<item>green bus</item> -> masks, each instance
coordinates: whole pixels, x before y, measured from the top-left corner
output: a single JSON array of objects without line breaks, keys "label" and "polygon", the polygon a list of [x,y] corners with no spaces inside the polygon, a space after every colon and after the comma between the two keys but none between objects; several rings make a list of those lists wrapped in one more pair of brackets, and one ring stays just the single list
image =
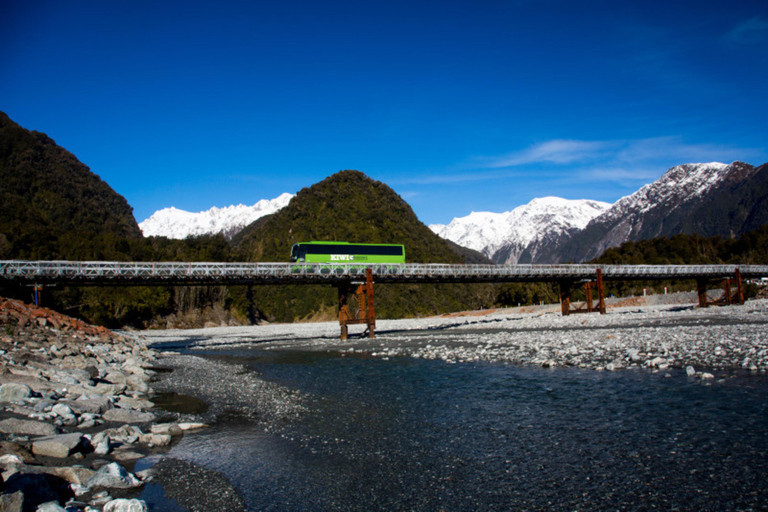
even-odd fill
[{"label": "green bus", "polygon": [[296,242],[292,247],[290,262],[311,263],[405,263],[405,249],[403,245],[393,244],[369,244],[329,241]]}]

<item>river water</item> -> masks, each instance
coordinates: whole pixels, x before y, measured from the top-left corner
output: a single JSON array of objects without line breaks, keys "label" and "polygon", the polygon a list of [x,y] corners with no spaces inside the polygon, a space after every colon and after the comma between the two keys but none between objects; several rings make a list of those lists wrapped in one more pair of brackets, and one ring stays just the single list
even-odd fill
[{"label": "river water", "polygon": [[768,378],[744,375],[703,381],[679,371],[652,373],[644,371],[597,372],[592,370],[527,368],[498,363],[450,363],[423,359],[354,357],[295,351],[234,350],[202,353],[207,357],[239,363],[265,378],[308,395],[308,411],[299,419],[265,429],[259,422],[239,416],[221,416],[210,430],[184,437],[168,454],[220,471],[238,488],[251,510],[299,511],[331,510],[768,510]]}]

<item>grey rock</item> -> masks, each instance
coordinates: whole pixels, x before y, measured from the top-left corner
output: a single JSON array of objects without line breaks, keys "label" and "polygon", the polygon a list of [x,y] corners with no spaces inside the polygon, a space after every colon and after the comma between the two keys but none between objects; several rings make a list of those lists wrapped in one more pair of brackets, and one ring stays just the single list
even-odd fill
[{"label": "grey rock", "polygon": [[128,388],[145,393],[149,391],[149,387],[147,383],[148,377],[142,375],[132,374],[126,378]]},{"label": "grey rock", "polygon": [[85,485],[91,488],[133,488],[142,485],[142,482],[134,475],[130,473],[118,463],[114,462],[102,467],[87,481]]},{"label": "grey rock", "polygon": [[11,434],[42,436],[51,436],[57,434],[57,428],[53,425],[42,421],[30,420],[26,420],[13,418],[9,418],[4,420],[0,421],[0,432]]},{"label": "grey rock", "polygon": [[97,395],[90,398],[73,400],[74,401],[64,401],[60,402],[69,406],[71,410],[77,414],[91,413],[94,414],[102,414],[113,407],[113,404],[108,396],[101,395]]},{"label": "grey rock", "polygon": [[93,470],[80,466],[73,466],[71,467],[51,467],[41,469],[45,472],[59,477],[65,480],[71,484],[76,484],[81,485],[91,478],[95,472]]},{"label": "grey rock", "polygon": [[36,512],[67,512],[67,510],[59,505],[59,503],[55,501],[51,501],[38,505]]},{"label": "grey rock", "polygon": [[28,385],[13,382],[0,385],[0,402],[21,402],[32,396],[32,390]]},{"label": "grey rock", "polygon": [[20,490],[11,494],[0,494],[0,510],[4,512],[22,512],[24,503],[24,495]]},{"label": "grey rock", "polygon": [[105,512],[148,512],[148,507],[144,501],[136,499],[115,499],[105,504],[103,510]]},{"label": "grey rock", "polygon": [[154,403],[149,400],[141,398],[133,398],[121,396],[118,402],[119,407],[123,408],[127,408],[139,410],[145,410],[154,407]]},{"label": "grey rock", "polygon": [[167,434],[157,434],[151,433],[149,434],[143,434],[140,438],[140,443],[150,444],[154,446],[168,446],[171,442],[171,435]]},{"label": "grey rock", "polygon": [[179,425],[175,423],[164,423],[160,424],[155,424],[150,427],[150,432],[154,434],[166,434],[172,436],[179,436],[183,434],[183,431]]},{"label": "grey rock", "polygon": [[69,434],[63,434],[37,440],[32,443],[32,451],[35,455],[59,458],[66,458],[79,448],[83,439],[83,435],[79,433],[73,433]]},{"label": "grey rock", "polygon": [[66,405],[61,403],[57,403],[57,404],[53,406],[51,412],[63,418],[70,417],[74,417],[75,415],[73,411],[70,407]]},{"label": "grey rock", "polygon": [[694,367],[689,365],[690,366],[686,366],[685,370],[687,375],[690,376],[694,376],[696,373],[696,371]]},{"label": "grey rock", "polygon": [[114,408],[107,411],[103,414],[103,419],[110,422],[131,423],[141,423],[154,421],[155,417],[154,413],[135,411],[137,410],[129,409]]}]

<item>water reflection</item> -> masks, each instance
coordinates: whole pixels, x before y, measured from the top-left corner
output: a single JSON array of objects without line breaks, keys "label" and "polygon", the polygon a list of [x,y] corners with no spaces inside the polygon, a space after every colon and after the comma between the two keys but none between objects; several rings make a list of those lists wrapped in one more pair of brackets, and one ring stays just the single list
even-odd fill
[{"label": "water reflection", "polygon": [[239,417],[224,418],[214,429],[183,439],[171,453],[221,471],[243,492],[251,510],[484,510],[671,509],[688,510],[763,509],[768,495],[764,482],[768,474],[768,385],[763,378],[735,378],[708,385],[677,372],[670,377],[638,371],[600,372],[569,369],[546,370],[487,363],[455,364],[405,358],[387,361],[301,353],[268,353],[242,351],[209,355],[238,361],[267,378],[311,395],[311,412],[295,423],[278,426],[279,436]]}]

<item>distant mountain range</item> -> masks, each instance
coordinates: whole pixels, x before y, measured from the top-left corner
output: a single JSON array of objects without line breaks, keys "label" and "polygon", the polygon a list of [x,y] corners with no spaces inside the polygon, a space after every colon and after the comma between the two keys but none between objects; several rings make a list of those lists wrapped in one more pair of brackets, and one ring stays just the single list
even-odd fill
[{"label": "distant mountain range", "polygon": [[[686,164],[670,168],[661,178],[612,204],[589,200],[570,200],[554,197],[536,198],[527,204],[504,213],[474,212],[467,216],[453,219],[449,224],[435,224],[428,227],[439,236],[460,246],[476,251],[498,264],[582,262],[598,257],[605,249],[627,242],[681,234],[734,237],[768,223],[768,164],[757,167],[738,161],[731,164],[715,163]],[[230,239],[253,221],[284,208],[293,196],[284,194],[270,201],[262,200],[251,207],[239,206],[217,208],[195,214],[171,208],[159,211],[139,225],[146,236],[163,236],[171,238],[184,238],[191,235],[222,233]]]},{"label": "distant mountain range", "polygon": [[627,242],[681,234],[734,237],[768,223],[768,164],[757,168],[739,161],[729,165],[720,163],[686,164],[670,168],[661,178],[613,204],[582,200],[572,201],[556,198],[535,199],[528,204],[504,213],[473,213],[465,217],[454,219],[450,224],[429,226],[440,236],[481,252],[498,264],[582,262],[598,257],[605,250]]},{"label": "distant mountain range", "polygon": [[480,252],[495,262],[501,264],[529,263],[548,258],[550,254],[575,234],[586,227],[591,220],[607,211],[612,206],[608,203],[586,200],[568,200],[556,197],[536,198],[529,203],[504,213],[481,212],[473,212],[466,217],[456,218],[448,225],[433,224],[429,227],[440,236],[460,245]]},{"label": "distant mountain range", "polygon": [[141,230],[144,236],[161,236],[174,239],[183,239],[188,237],[222,233],[229,240],[244,228],[264,216],[274,213],[287,205],[294,196],[285,192],[276,198],[270,200],[262,199],[250,207],[242,204],[222,208],[214,207],[209,210],[195,213],[171,207],[160,210],[139,224]]}]

